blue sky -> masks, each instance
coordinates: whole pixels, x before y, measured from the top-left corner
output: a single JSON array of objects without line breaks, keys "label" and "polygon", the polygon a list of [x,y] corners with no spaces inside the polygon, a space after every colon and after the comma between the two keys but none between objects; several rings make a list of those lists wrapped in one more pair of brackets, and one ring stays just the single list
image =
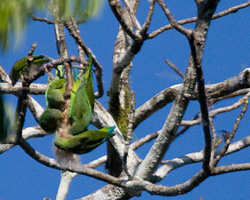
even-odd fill
[{"label": "blue sky", "polygon": [[[180,83],[182,80],[165,64],[164,59],[168,59],[173,63],[184,73],[187,64],[189,53],[189,47],[186,39],[175,30],[171,30],[164,33],[151,40],[146,41],[141,50],[134,58],[131,74],[131,87],[136,93],[136,108],[162,90],[174,84]],[[250,65],[250,28],[249,24],[250,8],[246,8],[228,16],[212,21],[208,34],[203,60],[203,67],[206,83],[210,84],[222,81],[238,74]],[[23,200],[48,198],[55,199],[56,194],[60,179],[60,172],[56,170],[41,165],[25,154],[20,147],[15,147],[0,156],[0,200],[18,199]],[[102,14],[97,18],[88,21],[80,27],[82,37],[88,47],[92,50],[103,67],[103,78],[105,94],[99,101],[106,107],[108,99],[106,93],[110,83],[112,68],[112,58],[113,48],[118,28],[118,24],[105,1]],[[246,199],[250,198],[249,189],[250,179],[249,181],[250,172],[246,171],[211,177],[206,180],[197,188],[185,195],[168,198],[177,200],[192,199],[197,199],[201,197],[205,200],[216,199]],[[19,45],[15,50],[13,46],[4,54],[0,54],[0,63],[8,73],[16,60],[27,55],[32,43],[37,42],[36,54],[45,54],[56,59],[57,55],[53,27],[44,23],[30,21]],[[201,150],[204,144],[203,139],[203,134],[201,126],[195,126],[174,141],[164,159],[170,159]],[[87,195],[106,184],[89,177],[79,175],[72,182],[67,199],[75,199]],[[161,129],[172,105],[168,105],[152,116],[135,129],[134,140]],[[172,172],[159,184],[172,185],[183,183],[201,169],[201,163],[186,166]],[[166,2],[176,20],[196,16],[196,10],[194,1],[177,1]],[[240,112],[240,108],[232,112],[218,115],[214,120],[216,130],[231,130],[234,122]],[[43,138],[32,139],[28,141],[35,149],[49,157],[54,157],[52,143],[54,135]],[[234,163],[242,163],[249,162],[249,150],[245,149],[222,159],[219,165]],[[233,141],[236,141],[249,135],[249,112],[247,112],[239,128]],[[157,5],[150,32],[168,23],[160,8]],[[82,163],[86,163],[103,155],[106,150],[106,146],[102,145],[90,153],[81,156]],[[199,110],[198,102],[191,102],[183,119],[190,119]],[[146,0],[139,8],[138,18],[142,25],[146,16],[149,4]],[[245,1],[221,1],[216,13],[234,5],[246,2]],[[77,49],[72,39],[67,34],[67,43],[70,56],[77,55]],[[143,158],[151,147],[152,141],[137,151],[139,156]],[[29,112],[25,122],[25,127],[37,125]],[[237,98],[215,104],[213,108],[232,104]],[[45,100],[43,96],[34,96],[41,104],[45,108]],[[134,199],[152,199],[151,195],[144,192],[142,196]],[[47,81],[47,75],[36,81],[44,83]],[[16,97],[7,97],[12,103],[16,104]],[[185,27],[193,28],[194,24],[185,25]],[[163,199],[163,197],[153,196],[153,199]],[[97,169],[104,171],[103,166]]]}]

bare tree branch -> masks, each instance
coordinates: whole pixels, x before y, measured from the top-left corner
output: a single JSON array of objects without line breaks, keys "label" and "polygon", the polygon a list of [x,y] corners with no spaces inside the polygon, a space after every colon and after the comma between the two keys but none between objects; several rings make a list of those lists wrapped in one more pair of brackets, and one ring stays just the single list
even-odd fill
[{"label": "bare tree branch", "polygon": [[127,19],[123,16],[123,12],[122,7],[120,3],[120,1],[116,0],[108,0],[110,7],[114,15],[123,29],[130,37],[134,39],[139,36],[137,36],[135,33],[134,34],[131,28],[128,24]]},{"label": "bare tree branch", "polygon": [[150,5],[148,15],[145,21],[143,26],[140,31],[141,36],[142,35],[146,35],[147,32],[152,19],[153,13],[154,12],[155,0],[152,0]]},{"label": "bare tree branch", "polygon": [[30,17],[35,21],[46,22],[48,24],[54,24],[54,21],[53,20],[49,20],[49,19],[36,16],[33,14],[31,14]]},{"label": "bare tree branch", "polygon": [[[152,177],[151,180],[153,182],[158,182],[164,179],[171,171],[181,167],[185,165],[200,162],[203,160],[204,156],[204,155],[203,151],[199,151],[201,152],[196,152],[187,154],[178,158],[175,158],[171,160],[163,161],[166,163],[160,167],[159,168]],[[250,146],[250,136],[244,138],[243,139],[233,143],[229,145],[229,147],[226,152],[225,155],[229,155],[231,154],[239,151]],[[216,148],[215,151],[214,156],[215,156],[219,155],[222,151],[222,148]],[[215,173],[213,170],[212,173]],[[214,170],[216,171],[216,167]]]},{"label": "bare tree branch", "polygon": [[[237,102],[231,105],[224,107],[219,108],[214,110],[211,110],[209,113],[209,117],[213,118],[214,117],[219,114],[222,113],[228,112],[240,107],[244,102],[243,99],[247,97],[245,96],[241,98],[237,101]],[[196,119],[194,120],[189,121],[183,120],[181,123],[181,125],[190,126],[196,125],[200,124],[200,119]]]},{"label": "bare tree branch", "polygon": [[128,12],[134,27],[137,29],[135,30],[139,30],[141,29],[141,25],[140,24],[136,17],[135,12],[134,14],[133,9],[131,9],[128,2],[126,1],[128,0],[123,0],[125,7],[127,11]]},{"label": "bare tree branch", "polygon": [[[230,8],[218,13],[213,15],[212,19],[216,19],[227,15],[230,14],[235,13],[239,10],[247,7],[250,6],[250,1],[247,2],[242,4],[240,4],[238,5]],[[151,39],[155,37],[163,32],[167,30],[169,30],[173,29],[172,25],[171,24],[167,24],[169,25],[164,26],[148,35],[148,39]],[[191,18],[185,19],[177,21],[179,25],[182,25],[194,22],[196,22],[197,18],[198,17],[193,17]]]},{"label": "bare tree branch", "polygon": [[245,113],[247,109],[249,102],[248,103],[248,98],[250,95],[250,94],[249,92],[246,96],[246,98],[242,98],[242,100],[244,103],[244,105],[242,109],[240,114],[236,120],[235,124],[234,124],[232,132],[229,134],[229,138],[226,138],[225,144],[220,154],[216,156],[216,157],[213,161],[212,165],[214,168],[226,152],[236,132],[238,128],[239,124]]},{"label": "bare tree branch", "polygon": [[61,178],[60,183],[56,197],[56,200],[63,200],[65,199],[69,189],[70,184],[73,178],[77,176],[77,173],[66,171],[62,171],[61,174]]},{"label": "bare tree branch", "polygon": [[[220,97],[224,97],[224,96],[228,98],[232,97],[231,95],[229,96],[226,95],[232,94],[234,96],[239,95],[245,94],[250,90],[248,89],[244,90],[240,92],[235,92],[237,91],[245,88],[249,88],[250,86],[250,81],[248,77],[250,72],[250,68],[246,68],[239,74],[222,82],[210,85],[206,85],[206,94],[208,97],[208,99],[213,98],[215,99]],[[181,86],[181,84],[177,84],[165,89],[157,94],[138,108],[136,109],[135,114],[134,125],[133,129],[135,129],[142,121],[146,119],[161,108],[170,103],[175,99]],[[196,100],[198,99],[198,92],[196,87],[193,94],[189,97],[189,99]],[[220,100],[225,99],[223,98],[221,99],[217,99]],[[182,124],[185,125],[187,124]]]},{"label": "bare tree branch", "polygon": [[174,65],[174,64],[169,61],[170,60],[165,59],[165,61],[171,68],[172,69],[180,76],[183,78],[186,76]]},{"label": "bare tree branch", "polygon": [[[196,75],[194,60],[191,53],[188,64],[186,74],[181,89],[179,90],[169,114],[162,128],[162,131],[157,138],[155,142],[148,153],[143,161],[136,170],[135,177],[144,180],[149,180],[164,156],[176,134],[176,132],[179,126],[189,102],[188,96],[192,94],[195,87]],[[197,21],[196,26],[194,31],[200,32],[199,33],[200,38],[204,43],[198,47],[197,52],[197,56],[201,61],[202,55],[203,57],[204,46],[208,29],[210,24],[211,18],[217,6],[218,2],[213,4],[204,12],[202,16],[200,14]],[[204,180],[204,171],[199,176],[192,179],[196,183],[200,182],[196,179]],[[179,27],[176,27],[181,31],[183,30]],[[200,10],[198,13],[202,11]]]},{"label": "bare tree branch", "polygon": [[36,151],[23,139],[22,138],[19,144],[22,149],[31,157],[40,163],[46,166],[56,169],[73,172],[93,177],[99,180],[101,180],[112,184],[118,186],[122,186],[122,180],[119,179],[104,173],[97,171],[93,169],[84,167],[84,165],[76,164],[77,165],[64,166],[60,165],[55,159],[49,158],[43,155]]},{"label": "bare tree branch", "polygon": [[226,173],[235,172],[247,170],[250,170],[250,163],[244,163],[242,164],[234,164],[225,166],[221,166],[215,167],[212,173],[212,175],[217,175]]},{"label": "bare tree branch", "polygon": [[172,27],[182,34],[186,36],[188,38],[192,37],[191,36],[191,32],[192,34],[191,30],[189,30],[180,25],[174,18],[167,7],[163,1],[164,0],[156,0],[157,2],[164,12]]}]

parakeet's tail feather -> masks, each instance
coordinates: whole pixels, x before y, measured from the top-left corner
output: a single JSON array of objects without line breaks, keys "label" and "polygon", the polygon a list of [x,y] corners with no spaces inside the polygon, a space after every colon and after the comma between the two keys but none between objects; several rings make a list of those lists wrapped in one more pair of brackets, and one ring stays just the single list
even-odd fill
[{"label": "parakeet's tail feather", "polygon": [[111,126],[109,127],[105,127],[101,129],[100,130],[100,131],[105,132],[111,133],[116,127],[117,126]]}]

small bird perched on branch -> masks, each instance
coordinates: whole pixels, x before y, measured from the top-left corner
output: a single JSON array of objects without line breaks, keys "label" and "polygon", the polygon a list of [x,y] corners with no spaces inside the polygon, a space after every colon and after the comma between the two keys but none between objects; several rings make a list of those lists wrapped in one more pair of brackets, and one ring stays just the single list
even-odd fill
[{"label": "small bird perched on branch", "polygon": [[27,56],[20,59],[15,62],[10,72],[9,76],[12,82],[12,86],[14,86],[19,79],[23,79],[24,74],[26,74],[30,77],[31,76],[39,70],[42,65],[49,62],[50,60],[41,55],[35,55],[31,56]]}]

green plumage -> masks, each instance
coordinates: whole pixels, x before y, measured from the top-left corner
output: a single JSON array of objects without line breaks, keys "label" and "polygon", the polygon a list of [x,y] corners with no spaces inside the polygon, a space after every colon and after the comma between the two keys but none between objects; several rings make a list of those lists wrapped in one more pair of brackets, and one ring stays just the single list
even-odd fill
[{"label": "green plumage", "polygon": [[108,139],[115,135],[115,134],[111,132],[115,129],[115,126],[111,127],[106,127],[102,129],[98,130],[88,130],[81,133],[77,135],[67,138],[63,138],[57,135],[56,136],[54,142],[55,146],[62,150],[78,154],[82,154],[90,152]]},{"label": "green plumage", "polygon": [[60,110],[56,109],[46,108],[40,117],[39,122],[40,126],[44,129],[43,130],[49,133],[54,133],[60,124],[63,118],[63,114]]},{"label": "green plumage", "polygon": [[63,96],[65,91],[66,83],[65,79],[61,79],[57,77],[55,77],[55,79],[51,81],[48,85],[48,87],[45,94],[46,102],[46,106],[50,108],[60,109],[63,107],[64,101],[64,96]]},{"label": "green plumage", "polygon": [[[11,70],[9,75],[12,82],[12,86],[14,86],[18,80],[22,77],[24,73],[28,73],[28,75],[32,75],[37,72],[40,67],[44,64],[49,62],[50,60],[45,58],[44,56],[38,55],[32,55],[33,59],[30,64],[31,65],[27,64],[29,63],[28,58],[27,56],[20,59],[15,62]],[[29,66],[29,70],[27,67]]]},{"label": "green plumage", "polygon": [[46,102],[46,106],[50,108],[60,109],[63,107],[64,103],[64,94],[66,86],[66,82],[64,78],[63,77],[63,70],[62,66],[58,66],[58,71],[57,69],[56,77],[48,84],[47,89],[45,95]]},{"label": "green plumage", "polygon": [[92,63],[91,58],[87,67],[84,73],[79,73],[81,74],[77,77],[76,78],[76,73],[74,70],[74,80],[72,88],[71,96],[70,100],[71,102],[69,112],[69,119],[71,120],[72,124],[68,132],[72,135],[76,135],[86,130],[91,121],[93,117],[94,95],[92,77],[91,69]]},{"label": "green plumage", "polygon": [[91,74],[92,66],[92,54],[90,54],[87,67],[86,70],[83,75],[83,80],[86,82],[84,83],[86,90],[86,92],[88,96],[90,104],[93,110],[94,105],[94,101],[95,99],[94,94],[93,83],[92,72]]}]

